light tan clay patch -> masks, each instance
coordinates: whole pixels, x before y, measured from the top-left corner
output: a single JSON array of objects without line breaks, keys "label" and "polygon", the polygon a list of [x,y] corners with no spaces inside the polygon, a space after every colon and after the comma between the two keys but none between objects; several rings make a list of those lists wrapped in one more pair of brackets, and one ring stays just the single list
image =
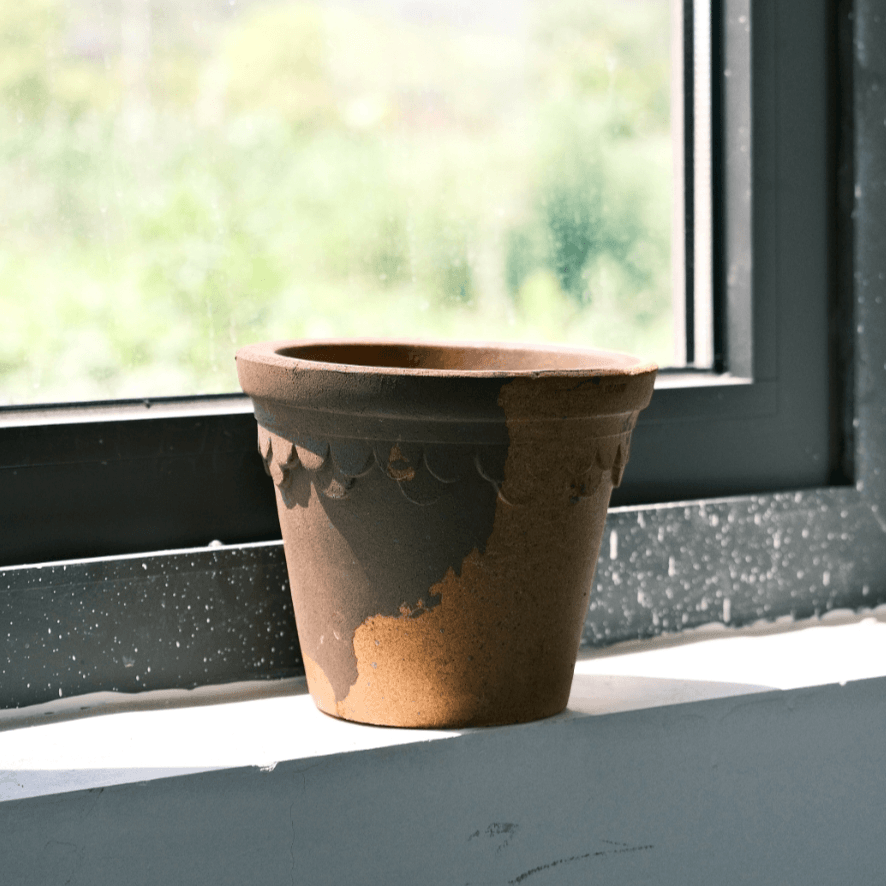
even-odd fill
[{"label": "light tan clay patch", "polygon": [[393,479],[400,481],[409,481],[414,479],[416,473],[414,468],[405,457],[399,446],[395,444],[390,451],[387,466],[387,473]]}]

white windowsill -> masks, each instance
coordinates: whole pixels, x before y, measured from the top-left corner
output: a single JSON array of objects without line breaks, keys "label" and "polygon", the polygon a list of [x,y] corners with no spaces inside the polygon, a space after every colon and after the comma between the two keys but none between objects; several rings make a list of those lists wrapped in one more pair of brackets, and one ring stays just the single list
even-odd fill
[{"label": "white windowsill", "polygon": [[832,613],[821,622],[732,631],[707,629],[580,658],[567,712],[544,721],[492,729],[424,731],[371,728],[333,720],[317,712],[300,681],[123,697],[103,693],[6,714],[0,733],[0,851],[4,881],[21,886],[142,886],[211,883],[215,886],[277,886],[281,883],[452,886],[564,886],[595,881],[614,886],[756,883],[774,886],[881,882],[886,865],[882,807],[886,746],[886,606],[864,616]]},{"label": "white windowsill", "polygon": [[[130,695],[99,693],[0,713],[0,802],[133,783],[215,770],[254,767],[270,771],[281,762],[351,754],[426,742],[449,740],[485,730],[406,730],[371,727],[335,720],[316,711],[302,678],[266,683],[254,683]],[[566,720],[619,714],[745,695],[838,683],[886,676],[886,605],[864,615],[835,611],[823,619],[794,624],[784,623],[731,630],[716,626],[649,641],[627,643],[580,656],[567,711],[546,722],[552,727]]]}]

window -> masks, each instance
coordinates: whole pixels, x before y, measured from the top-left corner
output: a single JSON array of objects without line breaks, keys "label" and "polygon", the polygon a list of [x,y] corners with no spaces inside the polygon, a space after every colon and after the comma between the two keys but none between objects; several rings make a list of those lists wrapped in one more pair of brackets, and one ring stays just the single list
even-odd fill
[{"label": "window", "polygon": [[10,194],[0,218],[0,288],[19,296],[0,337],[8,352],[0,368],[0,402],[8,405],[239,392],[232,357],[234,348],[260,340],[349,335],[556,340],[638,352],[665,365],[672,364],[670,290],[669,0],[563,0],[440,4],[434,0],[42,0],[39,16],[12,0],[0,0],[0,35],[10,62],[0,70],[0,192]]},{"label": "window", "polygon": [[[828,295],[831,282],[830,203],[833,186],[828,139],[828,53],[823,11],[807,14],[789,42],[777,30],[790,16],[788,9],[753,8],[756,35],[752,62],[750,36],[751,4],[731,0],[722,9],[714,3],[713,32],[723,34],[713,59],[730,73],[715,84],[714,118],[723,134],[722,152],[711,159],[722,184],[713,210],[720,236],[713,255],[719,323],[715,343],[717,364],[727,372],[665,375],[635,437],[631,469],[612,503],[622,505],[821,486],[834,475],[834,431],[829,425]],[[252,426],[247,405],[240,398],[53,410],[6,410],[7,493],[18,528],[7,539],[1,562],[24,562],[203,544],[214,538],[235,543],[277,537],[276,521],[253,456]],[[778,90],[756,90],[751,104],[751,83],[779,81]],[[91,512],[89,521],[74,518],[85,502]],[[794,242],[789,242],[799,217],[805,221]],[[35,533],[28,527],[46,519],[45,532]],[[46,515],[45,501],[65,502]],[[802,190],[790,187],[795,175],[806,183]],[[175,514],[166,514],[168,501],[179,501]]]},{"label": "window", "polygon": [[[886,364],[876,323],[882,323],[881,304],[874,296],[884,255],[875,234],[879,192],[866,190],[883,158],[877,140],[882,114],[872,93],[852,80],[854,46],[851,35],[872,13],[858,11],[853,20],[837,2],[727,0],[712,4],[714,78],[715,127],[723,127],[712,157],[714,192],[715,365],[726,372],[664,374],[652,405],[638,426],[625,485],[615,498],[588,621],[587,642],[604,642],[719,620],[735,623],[786,614],[806,615],[836,606],[864,606],[883,600],[881,480],[884,435],[872,368]],[[199,400],[8,412],[0,439],[5,525],[2,556],[7,563],[205,544],[215,538],[233,544],[276,537],[275,515],[254,450],[254,426],[247,403],[226,397]]]}]

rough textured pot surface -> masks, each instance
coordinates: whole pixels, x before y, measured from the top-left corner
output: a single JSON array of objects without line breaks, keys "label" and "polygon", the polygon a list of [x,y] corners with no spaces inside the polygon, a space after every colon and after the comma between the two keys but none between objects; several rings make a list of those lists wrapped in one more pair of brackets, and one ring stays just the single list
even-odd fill
[{"label": "rough textured pot surface", "polygon": [[612,486],[620,483],[637,414],[651,399],[656,366],[619,353],[537,346],[387,342],[285,342],[254,344],[236,353],[242,389],[252,398],[259,427],[259,447],[275,486],[298,631],[310,691],[319,709],[341,718],[384,725],[437,727],[515,723],[554,715],[566,705]]}]

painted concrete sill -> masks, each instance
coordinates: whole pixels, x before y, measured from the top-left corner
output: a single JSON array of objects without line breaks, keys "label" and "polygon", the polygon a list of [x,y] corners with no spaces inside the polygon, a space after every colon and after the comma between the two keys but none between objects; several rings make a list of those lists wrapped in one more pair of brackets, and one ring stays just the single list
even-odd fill
[{"label": "painted concrete sill", "polygon": [[568,711],[546,721],[502,728],[435,732],[370,728],[332,720],[316,711],[300,680],[126,697],[93,696],[5,714],[0,739],[0,854],[4,881],[19,886],[193,884],[275,886],[282,883],[450,886],[552,886],[556,884],[811,884],[882,883],[886,864],[883,804],[886,777],[886,613],[885,606],[863,617],[833,613],[821,623],[735,631],[701,631],[583,658],[578,664]]},{"label": "painted concrete sill", "polygon": [[[0,713],[0,802],[240,767],[271,770],[280,762],[319,758],[445,740],[490,730],[398,730],[350,724],[317,712],[301,677],[278,681],[240,683],[190,690],[158,691],[139,694],[97,693]],[[673,705],[689,705],[712,700],[860,680],[886,676],[886,605],[867,613],[832,612],[823,619],[797,623],[784,622],[733,630],[716,625],[678,635],[620,644],[604,651],[583,652],[577,664],[568,710],[549,721],[509,729],[541,728],[577,718],[598,717]]]}]

